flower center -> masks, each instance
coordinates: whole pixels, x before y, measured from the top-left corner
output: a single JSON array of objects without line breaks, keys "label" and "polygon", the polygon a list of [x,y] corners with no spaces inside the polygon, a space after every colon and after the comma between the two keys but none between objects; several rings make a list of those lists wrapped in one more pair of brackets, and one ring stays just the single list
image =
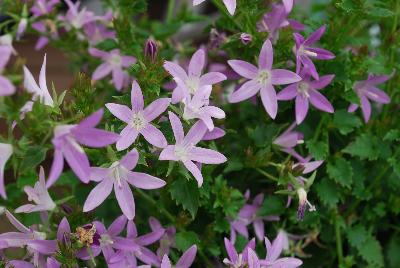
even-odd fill
[{"label": "flower center", "polygon": [[301,54],[303,54],[308,56],[315,57],[317,56],[317,53],[307,50],[302,44],[299,48],[300,55]]},{"label": "flower center", "polygon": [[118,66],[117,67],[121,66],[122,60],[120,55],[116,54],[112,54],[110,58],[109,59],[109,63],[114,66]]},{"label": "flower center", "polygon": [[181,161],[183,161],[187,160],[188,152],[188,148],[189,150],[188,146],[178,145],[176,145],[175,148],[174,152],[176,157]]},{"label": "flower center", "polygon": [[309,93],[308,92],[310,88],[309,84],[305,82],[300,82],[299,84],[298,82],[297,89],[298,93],[307,98],[309,97]]},{"label": "flower center", "polygon": [[110,245],[112,245],[114,242],[110,236],[111,235],[106,234],[102,234],[100,240],[100,244],[105,246]]},{"label": "flower center", "polygon": [[190,94],[193,95],[195,94],[199,86],[199,83],[198,79],[191,77],[193,78],[187,79],[185,83],[187,87]]},{"label": "flower center", "polygon": [[144,128],[146,124],[146,121],[142,113],[137,113],[133,114],[131,122],[132,127],[137,130],[140,130]]},{"label": "flower center", "polygon": [[267,85],[270,80],[270,78],[271,76],[269,71],[267,70],[263,70],[259,72],[258,77],[257,79],[259,83],[263,85]]}]

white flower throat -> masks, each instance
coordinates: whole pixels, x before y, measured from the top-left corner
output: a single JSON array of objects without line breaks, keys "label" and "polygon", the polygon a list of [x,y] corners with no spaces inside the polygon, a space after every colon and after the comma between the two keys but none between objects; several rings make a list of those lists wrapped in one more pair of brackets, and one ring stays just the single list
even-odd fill
[{"label": "white flower throat", "polygon": [[301,54],[313,57],[317,57],[317,53],[307,50],[302,44],[299,48],[299,50],[300,54]]},{"label": "white flower throat", "polygon": [[310,87],[308,83],[304,82],[299,82],[297,86],[297,92],[301,95],[307,98],[309,98],[310,95],[309,94]]},{"label": "white flower throat", "polygon": [[146,121],[142,113],[138,112],[140,113],[134,113],[131,120],[131,125],[134,129],[138,131],[142,129],[146,126]]},{"label": "white flower throat", "polygon": [[260,84],[265,85],[266,85],[270,82],[270,78],[271,76],[269,71],[267,70],[261,70],[258,74],[257,80]]}]

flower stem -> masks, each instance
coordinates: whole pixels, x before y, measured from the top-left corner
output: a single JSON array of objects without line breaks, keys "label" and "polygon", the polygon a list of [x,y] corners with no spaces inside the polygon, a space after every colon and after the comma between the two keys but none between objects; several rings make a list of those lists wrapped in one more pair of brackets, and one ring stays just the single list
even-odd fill
[{"label": "flower stem", "polygon": [[338,265],[340,268],[343,262],[343,249],[342,244],[341,233],[339,223],[339,216],[336,212],[335,219],[335,230],[336,242],[336,246],[338,261]]},{"label": "flower stem", "polygon": [[63,204],[72,199],[76,197],[72,195],[67,197],[66,197],[55,201],[56,206],[57,205],[59,205]]},{"label": "flower stem", "polygon": [[167,11],[166,20],[167,23],[171,22],[174,14],[174,10],[176,5],[176,0],[169,0],[168,3]]},{"label": "flower stem", "polygon": [[151,196],[147,194],[143,191],[140,189],[136,188],[136,189],[141,195],[141,196],[151,204],[159,209],[160,213],[161,213],[166,217],[173,223],[175,223],[175,217],[170,213],[162,206],[159,206],[157,202]]},{"label": "flower stem", "polygon": [[259,168],[256,168],[256,169],[259,173],[272,180],[276,182],[277,180],[278,182],[278,178],[277,178],[272,175],[271,175],[268,173]]}]

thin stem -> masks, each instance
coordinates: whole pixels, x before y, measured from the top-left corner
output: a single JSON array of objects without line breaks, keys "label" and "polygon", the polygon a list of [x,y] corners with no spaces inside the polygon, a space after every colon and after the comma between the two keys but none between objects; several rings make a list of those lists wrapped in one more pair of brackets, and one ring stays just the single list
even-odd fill
[{"label": "thin stem", "polygon": [[67,197],[66,197],[55,201],[56,206],[57,205],[59,205],[63,204],[72,199],[76,197],[72,195]]},{"label": "thin stem", "polygon": [[335,231],[336,243],[336,247],[338,259],[338,266],[341,267],[341,265],[343,262],[343,251],[341,233],[339,223],[338,218],[339,220],[339,216],[337,213],[335,216]]},{"label": "thin stem", "polygon": [[137,189],[136,187],[136,189],[141,195],[141,196],[154,206],[158,208],[162,214],[168,218],[172,223],[175,223],[175,217],[170,213],[162,206],[159,206],[157,202],[151,196],[147,194],[143,191],[141,189]]},{"label": "thin stem", "polygon": [[256,169],[259,173],[272,180],[276,182],[277,180],[278,182],[278,178],[277,178],[272,175],[271,175],[268,173],[259,168],[256,168]]},{"label": "thin stem", "polygon": [[171,22],[174,15],[174,11],[176,4],[176,0],[169,0],[168,3],[167,11],[166,20],[167,23]]}]

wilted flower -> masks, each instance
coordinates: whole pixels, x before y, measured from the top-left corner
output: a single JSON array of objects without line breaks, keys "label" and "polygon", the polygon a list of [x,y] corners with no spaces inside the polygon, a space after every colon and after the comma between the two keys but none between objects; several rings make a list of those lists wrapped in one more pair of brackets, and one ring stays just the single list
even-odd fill
[{"label": "wilted flower", "polygon": [[194,245],[187,250],[186,250],[177,262],[173,267],[169,259],[168,255],[164,255],[162,260],[161,267],[162,268],[170,268],[174,267],[179,268],[190,268],[196,256],[197,251],[197,247],[198,246]]},{"label": "wilted flower", "polygon": [[117,134],[96,128],[94,127],[99,124],[103,114],[103,110],[101,109],[86,118],[76,125],[59,125],[54,128],[54,137],[52,141],[55,150],[54,153],[54,157],[49,177],[46,186],[49,187],[58,179],[63,169],[65,158],[70,167],[82,182],[89,183],[90,169],[89,161],[83,149],[80,144],[95,148],[100,148],[114,143],[121,137]]},{"label": "wilted flower", "polygon": [[28,196],[28,200],[33,202],[36,204],[27,204],[19,207],[14,211],[17,213],[29,213],[37,211],[50,211],[54,209],[56,205],[50,196],[46,187],[45,176],[43,167],[41,165],[39,175],[39,181],[35,183],[34,188],[30,186],[24,186],[24,190]]},{"label": "wilted flower", "polygon": [[227,160],[225,156],[220,153],[210,149],[207,149],[195,146],[202,139],[208,129],[203,122],[199,121],[190,129],[186,136],[184,136],[183,126],[179,118],[173,113],[169,111],[169,118],[176,142],[176,145],[168,145],[161,153],[159,157],[160,160],[180,161],[196,179],[200,188],[203,182],[203,177],[200,170],[193,161],[206,164],[219,164],[224,162]]},{"label": "wilted flower", "polygon": [[91,211],[102,203],[110,194],[113,188],[119,205],[122,211],[127,218],[131,221],[135,216],[135,205],[133,196],[129,184],[142,189],[157,189],[162,187],[165,185],[165,181],[147,174],[138,172],[132,172],[131,170],[136,167],[139,157],[138,150],[134,149],[128,153],[119,161],[114,162],[109,168],[92,168],[90,179],[94,181],[100,182],[89,194],[85,202],[83,209],[84,212]]},{"label": "wilted flower", "polygon": [[111,113],[119,119],[126,123],[127,125],[120,133],[121,137],[116,143],[117,150],[122,150],[126,149],[131,145],[132,145],[140,133],[150,144],[151,144],[157,147],[163,148],[167,146],[167,142],[161,131],[151,124],[152,121],[163,113],[167,109],[170,102],[170,98],[159,98],[144,108],[144,101],[142,92],[139,84],[135,81],[132,82],[131,103],[132,108],[126,107],[128,106],[112,103],[105,104],[106,106]]},{"label": "wilted flower", "polygon": [[259,56],[259,68],[247,62],[239,60],[229,60],[228,63],[232,68],[236,72],[242,76],[250,80],[245,83],[236,91],[235,91],[230,95],[229,100],[232,103],[237,103],[250,98],[260,92],[263,104],[268,114],[274,119],[276,116],[278,108],[276,93],[273,85],[279,85],[288,84],[300,81],[302,79],[298,75],[290,71],[282,69],[272,69],[273,59],[273,49],[270,40],[266,40],[264,43]]},{"label": "wilted flower", "polygon": [[317,80],[311,81],[311,77],[304,69],[301,73],[302,80],[298,82],[288,86],[278,93],[277,96],[278,100],[290,100],[295,98],[295,112],[297,125],[298,124],[302,123],[306,116],[308,112],[309,106],[309,101],[316,109],[323,111],[330,113],[334,113],[334,109],[330,102],[318,91],[324,88],[331,83],[335,75],[326,75],[321,77]]},{"label": "wilted flower", "polygon": [[[236,8],[236,0],[222,0],[227,9],[229,13],[229,14],[233,16],[235,12]],[[193,0],[193,5],[195,6],[200,4],[206,0]]]},{"label": "wilted flower", "polygon": [[311,59],[312,58],[323,60],[329,60],[335,58],[335,55],[331,52],[321,48],[318,48],[311,46],[320,39],[326,30],[326,26],[324,25],[314,32],[306,39],[298,33],[294,33],[295,45],[294,49],[296,56],[296,73],[299,73],[302,65],[307,69],[314,78],[318,80],[319,76],[315,66]]},{"label": "wilted flower", "polygon": [[187,97],[194,95],[200,88],[205,87],[211,87],[212,85],[220,82],[226,80],[226,76],[221,73],[217,72],[210,72],[203,75],[201,74],[204,68],[206,59],[205,51],[202,49],[198,49],[193,55],[190,61],[188,69],[188,73],[180,66],[173,62],[167,61],[164,63],[164,67],[173,77],[175,81],[178,85],[174,90],[172,96],[172,103],[176,103],[181,101]]},{"label": "wilted flower", "polygon": [[[369,75],[367,80],[361,81],[356,82],[353,87],[354,91],[355,91],[360,99],[361,104],[361,108],[365,122],[369,121],[371,114],[371,107],[370,100],[382,104],[386,104],[390,102],[390,97],[383,91],[376,87],[376,85],[383,83],[390,79],[390,76],[380,75],[382,76],[377,76]],[[359,105],[352,103],[348,109],[349,112],[353,112],[358,109]]]},{"label": "wilted flower", "polygon": [[7,197],[5,189],[4,178],[4,169],[6,164],[8,160],[11,156],[13,152],[13,148],[10,144],[0,143],[0,194],[3,199],[6,199]]},{"label": "wilted flower", "polygon": [[126,73],[121,69],[129,67],[136,62],[136,58],[131,56],[125,56],[121,55],[119,49],[115,49],[109,52],[99,50],[95,48],[90,48],[89,53],[94,57],[99,58],[103,60],[102,64],[98,66],[92,75],[92,80],[99,80],[103,78],[111,73],[112,75],[114,85],[117,90],[121,90],[123,86],[125,80],[128,78]]},{"label": "wilted flower", "polygon": [[297,193],[299,201],[299,205],[297,215],[298,219],[301,220],[304,218],[304,214],[307,207],[308,205],[309,211],[316,211],[316,210],[315,206],[310,203],[307,198],[307,193],[304,188],[299,188],[297,191]]}]

